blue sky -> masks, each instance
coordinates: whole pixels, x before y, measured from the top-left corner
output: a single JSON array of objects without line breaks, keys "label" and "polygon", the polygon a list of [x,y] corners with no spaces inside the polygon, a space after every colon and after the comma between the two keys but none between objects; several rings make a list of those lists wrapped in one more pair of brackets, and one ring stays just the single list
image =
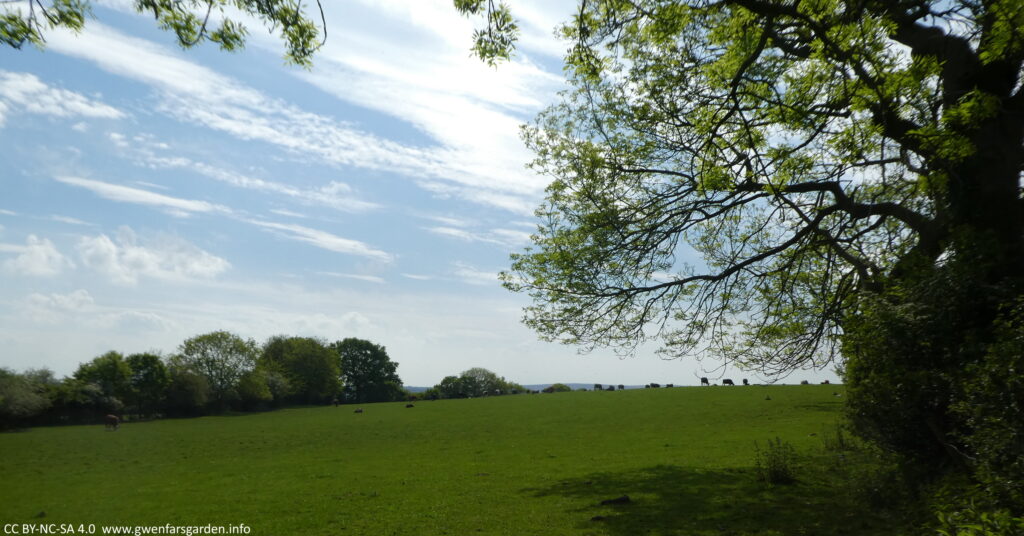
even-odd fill
[{"label": "blue sky", "polygon": [[[624,360],[607,351],[581,356],[571,347],[541,342],[518,322],[526,299],[501,289],[495,274],[508,266],[508,254],[527,245],[546,180],[523,167],[531,157],[517,137],[519,126],[556,99],[564,84],[560,58],[565,45],[551,37],[555,25],[572,14],[575,1],[517,1],[514,8],[524,32],[516,59],[494,70],[468,55],[474,22],[458,17],[449,0],[357,0],[325,3],[329,39],[309,71],[283,64],[281,43],[252,22],[246,50],[227,54],[209,45],[183,51],[147,17],[134,14],[128,0],[103,0],[81,35],[51,30],[45,51],[0,49],[0,158],[4,163],[0,177],[0,365],[17,369],[46,366],[63,375],[105,350],[173,352],[184,338],[222,328],[261,341],[274,334],[367,338],[386,347],[408,385],[432,385],[445,376],[479,365],[518,382],[696,383],[701,365],[692,361],[663,361],[649,351]],[[786,380],[834,378],[833,374],[798,373]]]}]

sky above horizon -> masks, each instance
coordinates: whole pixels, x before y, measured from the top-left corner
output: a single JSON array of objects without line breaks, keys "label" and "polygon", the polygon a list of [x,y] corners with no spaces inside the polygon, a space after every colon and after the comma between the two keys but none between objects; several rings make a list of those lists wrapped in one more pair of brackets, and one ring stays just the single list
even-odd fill
[{"label": "sky above horizon", "polygon": [[[519,126],[552,103],[565,86],[561,58],[566,45],[552,37],[555,26],[572,15],[576,0],[520,0],[513,7],[523,31],[515,60],[491,69],[469,54],[474,22],[458,16],[449,0],[361,0],[324,4],[329,37],[310,70],[284,65],[280,41],[252,23],[246,50],[228,54],[209,44],[183,51],[147,17],[134,13],[129,0],[94,1],[95,16],[81,33],[49,31],[45,50],[0,48],[0,158],[4,159],[0,221],[0,366],[20,370],[45,366],[63,376],[104,351],[173,353],[186,337],[223,329],[260,342],[276,334],[320,337],[330,341],[357,336],[385,346],[405,384],[427,386],[472,367],[483,367],[519,383],[581,382],[694,384],[721,364],[714,360],[661,360],[650,347],[625,360],[607,350],[579,356],[574,347],[544,342],[519,322],[527,298],[502,289],[496,273],[508,267],[509,254],[525,247],[536,225],[533,210],[541,202],[548,179],[525,168],[531,156],[518,138]],[[798,371],[784,381],[837,379],[832,371]],[[754,374],[729,370],[728,376],[764,381]]]}]

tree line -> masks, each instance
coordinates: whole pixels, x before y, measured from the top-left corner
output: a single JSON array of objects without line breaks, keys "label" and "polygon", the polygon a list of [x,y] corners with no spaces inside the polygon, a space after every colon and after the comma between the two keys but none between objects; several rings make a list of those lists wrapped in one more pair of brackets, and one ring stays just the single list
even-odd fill
[{"label": "tree line", "polygon": [[226,331],[216,331],[186,339],[174,354],[139,353],[128,355],[110,351],[80,365],[72,375],[61,379],[46,368],[18,372],[0,368],[0,428],[39,424],[92,422],[106,414],[130,415],[139,418],[162,416],[195,416],[228,411],[252,411],[298,404],[359,403],[403,400],[408,396],[397,373],[397,364],[390,359],[384,347],[367,340],[348,338],[330,343],[322,339],[278,335],[261,344]]}]

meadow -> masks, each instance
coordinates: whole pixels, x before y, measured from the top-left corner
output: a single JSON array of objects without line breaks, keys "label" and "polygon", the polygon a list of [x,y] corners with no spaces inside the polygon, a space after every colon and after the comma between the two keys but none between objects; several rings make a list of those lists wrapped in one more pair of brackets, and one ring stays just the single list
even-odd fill
[{"label": "meadow", "polygon": [[[832,475],[830,465],[838,454],[823,448],[824,439],[834,435],[842,407],[841,385],[653,388],[612,392],[579,392],[416,402],[413,409],[402,403],[367,404],[359,415],[352,406],[285,409],[266,413],[127,423],[114,433],[97,426],[42,427],[0,435],[0,523],[75,523],[149,525],[247,524],[255,535],[304,534],[428,535],[441,534],[685,534],[690,535],[895,534],[886,512],[853,501],[845,481]],[[756,477],[755,441],[761,450],[774,437],[792,445],[798,454],[797,483],[770,487]],[[624,494],[631,498],[627,504],[600,504]]]}]

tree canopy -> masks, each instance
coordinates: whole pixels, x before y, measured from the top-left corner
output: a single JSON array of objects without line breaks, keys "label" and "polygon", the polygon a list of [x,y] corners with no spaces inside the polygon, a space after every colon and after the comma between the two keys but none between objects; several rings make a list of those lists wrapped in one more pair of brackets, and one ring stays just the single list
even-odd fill
[{"label": "tree canopy", "polygon": [[[132,5],[139,12],[153,15],[160,29],[174,32],[180,46],[187,49],[204,41],[216,42],[223,50],[233,51],[243,47],[249,30],[230,16],[232,11],[260,19],[273,31],[278,32],[286,45],[285,57],[288,62],[309,67],[313,53],[326,41],[326,29],[320,0],[315,1],[320,12],[321,28],[306,13],[306,2],[301,0],[134,0]],[[28,0],[24,2],[0,2],[0,43],[19,49],[27,42],[41,48],[45,43],[45,31],[60,27],[80,31],[92,13],[90,0]]]}]

